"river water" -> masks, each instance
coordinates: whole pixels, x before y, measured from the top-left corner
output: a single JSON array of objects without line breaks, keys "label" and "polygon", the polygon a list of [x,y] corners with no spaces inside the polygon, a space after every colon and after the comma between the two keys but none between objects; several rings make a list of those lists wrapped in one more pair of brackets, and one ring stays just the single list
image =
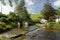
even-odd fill
[{"label": "river water", "polygon": [[[48,33],[46,32],[44,27],[38,28],[34,28],[36,27],[32,26],[28,28],[27,27],[28,32],[26,32],[24,37],[25,37],[26,40],[60,40],[60,31],[57,31],[57,30],[52,33]],[[15,36],[15,35],[8,32],[2,34],[4,35],[9,38],[9,37],[14,36]]]},{"label": "river water", "polygon": [[50,33],[48,33],[46,32],[44,27],[42,27],[40,28],[34,29],[34,30],[27,33],[25,37],[26,37],[26,40],[60,40],[60,31],[56,30],[54,32]]}]

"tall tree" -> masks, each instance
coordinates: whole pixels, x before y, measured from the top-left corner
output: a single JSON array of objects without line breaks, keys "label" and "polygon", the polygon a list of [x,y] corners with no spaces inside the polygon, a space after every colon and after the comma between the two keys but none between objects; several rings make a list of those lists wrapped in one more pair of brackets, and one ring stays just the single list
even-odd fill
[{"label": "tall tree", "polygon": [[30,15],[29,15],[25,6],[25,0],[21,0],[20,2],[16,7],[15,11],[18,17],[18,21],[17,19],[18,23],[20,22],[20,25],[17,26],[20,26],[21,29],[23,25],[23,22],[29,20],[30,19]]},{"label": "tall tree", "polygon": [[17,7],[16,8],[16,12],[18,16],[19,14],[20,18],[27,20],[25,19],[29,19],[30,15],[29,15],[25,6],[25,2],[26,1],[22,0],[21,1]]},{"label": "tall tree", "polygon": [[57,13],[57,15],[60,15],[60,8],[58,8]]},{"label": "tall tree", "polygon": [[23,11],[23,9],[25,5],[25,1],[23,0],[21,0],[19,4],[16,6],[16,10],[14,10],[18,13],[22,13]]},{"label": "tall tree", "polygon": [[44,10],[43,8],[42,13],[45,19],[49,20],[49,18],[54,16],[58,13],[55,12],[55,10],[51,5],[51,3],[47,2],[44,6]]},{"label": "tall tree", "polygon": [[[19,13],[21,18],[23,18],[24,13],[27,14],[26,16],[28,15],[28,13],[26,9],[26,7],[24,7],[25,6],[25,0],[8,0],[10,6],[13,6],[13,2],[15,2],[15,4],[18,4],[16,5],[16,12]],[[5,0],[0,0],[3,4],[6,4]],[[19,3],[18,1],[20,1]],[[25,10],[25,11],[24,10]],[[24,11],[24,12],[23,12]],[[26,11],[26,12],[25,11]]]}]

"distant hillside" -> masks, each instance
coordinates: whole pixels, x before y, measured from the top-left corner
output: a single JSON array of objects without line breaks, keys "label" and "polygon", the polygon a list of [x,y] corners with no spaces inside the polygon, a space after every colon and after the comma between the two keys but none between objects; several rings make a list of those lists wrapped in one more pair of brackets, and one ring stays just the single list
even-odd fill
[{"label": "distant hillside", "polygon": [[30,14],[30,18],[33,20],[38,20],[41,15],[42,14]]}]

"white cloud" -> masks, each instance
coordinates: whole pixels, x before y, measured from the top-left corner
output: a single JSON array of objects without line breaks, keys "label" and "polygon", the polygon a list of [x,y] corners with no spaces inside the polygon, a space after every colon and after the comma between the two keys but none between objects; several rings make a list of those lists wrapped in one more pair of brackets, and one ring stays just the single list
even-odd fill
[{"label": "white cloud", "polygon": [[2,12],[6,14],[8,14],[11,10],[13,13],[14,9],[15,8],[8,6],[10,5],[7,5],[2,7]]},{"label": "white cloud", "polygon": [[[14,7],[10,7],[9,5],[3,6],[2,4],[2,12],[3,14],[7,14],[11,11],[14,12]],[[1,11],[1,5],[0,7],[0,13]]]},{"label": "white cloud", "polygon": [[33,3],[32,0],[25,0],[28,5],[29,6],[34,5],[34,1]]},{"label": "white cloud", "polygon": [[10,5],[2,5],[1,1],[0,4],[0,13],[1,11],[1,6],[2,8],[2,12],[3,14],[7,14],[11,11],[14,12],[14,7],[10,7]]},{"label": "white cloud", "polygon": [[59,7],[60,7],[60,0],[56,0],[54,3],[54,6]]},{"label": "white cloud", "polygon": [[[13,12],[14,11],[14,7],[10,7],[9,5],[5,5],[5,6],[1,4],[1,1],[0,4],[0,13],[1,11],[1,5],[2,7],[2,13],[7,14],[11,11]],[[29,6],[34,5],[34,1],[33,3],[32,0],[25,0],[28,5]],[[31,9],[31,11],[32,11],[32,10]]]}]

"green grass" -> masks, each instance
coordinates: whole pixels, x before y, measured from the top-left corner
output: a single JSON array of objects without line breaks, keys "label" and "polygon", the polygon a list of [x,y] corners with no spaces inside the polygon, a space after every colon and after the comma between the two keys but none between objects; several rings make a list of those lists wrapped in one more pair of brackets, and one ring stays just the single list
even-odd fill
[{"label": "green grass", "polygon": [[30,18],[33,20],[38,20],[41,15],[42,14],[30,14]]}]

